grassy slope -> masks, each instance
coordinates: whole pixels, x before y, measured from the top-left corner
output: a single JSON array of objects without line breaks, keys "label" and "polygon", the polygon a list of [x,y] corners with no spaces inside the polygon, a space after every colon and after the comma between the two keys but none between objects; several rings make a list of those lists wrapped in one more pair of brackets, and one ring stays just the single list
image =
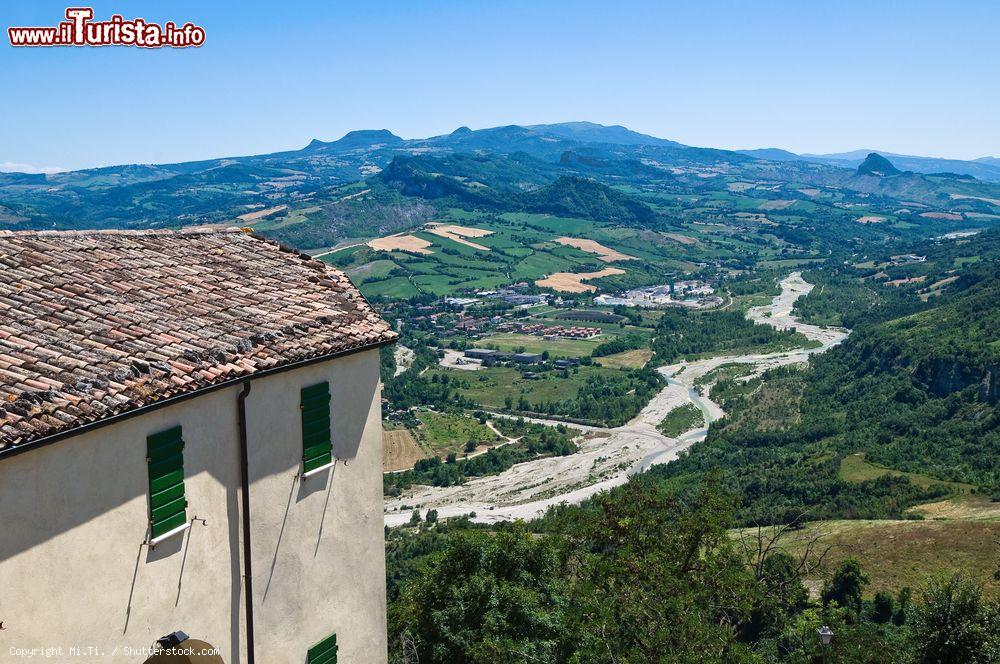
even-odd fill
[{"label": "grassy slope", "polygon": [[436,368],[427,373],[429,377],[435,373],[449,375],[453,378],[461,378],[469,381],[469,387],[457,390],[470,399],[486,407],[496,409],[504,407],[505,397],[511,397],[515,406],[522,395],[531,403],[573,399],[588,377],[618,372],[617,370],[595,367],[580,367],[577,373],[570,373],[569,378],[560,378],[562,372],[549,372],[537,380],[523,379],[518,369],[507,367],[492,367],[473,372]]},{"label": "grassy slope", "polygon": [[807,542],[819,535],[820,550],[831,547],[816,575],[816,579],[827,577],[842,560],[850,556],[858,558],[871,581],[865,592],[870,595],[880,590],[895,592],[903,586],[922,587],[932,578],[962,570],[983,584],[989,594],[1000,595],[1000,583],[992,576],[998,568],[998,542],[1000,538],[1000,520],[838,520],[809,523],[801,530],[790,533],[783,542],[784,548],[794,555],[801,554]]},{"label": "grassy slope", "polygon": [[840,478],[850,483],[859,483],[887,476],[895,477],[904,476],[908,478],[911,483],[924,488],[937,484],[943,484],[960,493],[966,493],[974,489],[974,485],[955,482],[944,482],[923,474],[899,471],[867,461],[864,453],[846,455],[841,461],[839,473]]},{"label": "grassy slope", "polygon": [[480,442],[490,442],[496,440],[496,434],[488,428],[472,418],[462,416],[429,412],[422,412],[417,415],[423,425],[416,434],[422,445],[434,455],[443,456],[451,452],[461,453],[470,439]]}]

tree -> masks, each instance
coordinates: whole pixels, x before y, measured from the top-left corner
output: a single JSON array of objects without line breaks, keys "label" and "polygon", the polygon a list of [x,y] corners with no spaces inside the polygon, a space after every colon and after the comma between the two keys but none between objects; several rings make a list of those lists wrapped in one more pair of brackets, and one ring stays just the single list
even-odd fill
[{"label": "tree", "polygon": [[958,573],[946,580],[932,582],[922,594],[922,602],[914,605],[907,622],[915,653],[915,661],[920,663],[961,664],[985,664],[1000,661],[1000,604],[986,600],[979,585]]},{"label": "tree", "polygon": [[567,522],[562,526],[570,540],[569,569],[574,570],[569,604],[566,660],[574,662],[644,662],[739,661],[744,647],[735,640],[738,626],[750,617],[756,583],[728,533],[733,504],[711,483],[685,500],[630,482],[616,491],[599,497],[600,509],[583,513],[566,511]]},{"label": "tree", "polygon": [[494,533],[459,531],[422,575],[404,587],[400,607],[393,613],[391,629],[394,640],[407,634],[422,662],[508,663],[555,660],[556,645],[561,635],[560,625],[561,611],[559,572],[561,558],[552,538],[534,538],[520,526]]},{"label": "tree", "polygon": [[808,603],[808,593],[801,580],[798,561],[784,551],[773,551],[766,556],[760,566],[759,587],[761,594],[749,620],[741,628],[741,639],[755,641],[763,635],[776,633],[791,616],[801,611]]},{"label": "tree", "polygon": [[870,616],[873,621],[877,623],[884,624],[889,622],[893,619],[894,613],[894,600],[891,594],[885,591],[878,591],[875,595],[872,601],[870,612]]},{"label": "tree", "polygon": [[432,523],[436,523],[438,519],[438,513],[436,509],[430,509],[427,513],[425,519],[426,523],[430,524]]},{"label": "tree", "polygon": [[897,626],[902,626],[906,621],[907,615],[910,611],[912,602],[912,591],[907,585],[899,591],[896,602],[896,610],[893,616],[893,624]]},{"label": "tree", "polygon": [[838,566],[829,582],[824,586],[821,597],[824,604],[836,601],[839,606],[850,609],[855,616],[860,613],[862,606],[862,594],[864,586],[868,583],[869,579],[863,574],[860,563],[856,558],[848,557]]},{"label": "tree", "polygon": [[419,510],[413,510],[410,518],[408,524],[410,526],[414,526],[418,525],[421,521],[421,516]]}]

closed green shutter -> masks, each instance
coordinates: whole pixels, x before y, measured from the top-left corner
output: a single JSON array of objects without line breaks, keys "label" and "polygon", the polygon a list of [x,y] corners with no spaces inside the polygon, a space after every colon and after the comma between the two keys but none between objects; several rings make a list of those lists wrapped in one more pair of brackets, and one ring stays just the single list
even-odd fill
[{"label": "closed green shutter", "polygon": [[147,437],[147,457],[149,477],[151,539],[158,537],[186,523],[185,509],[187,505],[184,494],[183,453],[184,445],[180,426]]},{"label": "closed green shutter", "polygon": [[308,664],[335,664],[337,660],[337,643],[336,634],[332,634],[315,645],[308,650],[307,660]]},{"label": "closed green shutter", "polygon": [[303,446],[303,472],[305,473],[330,463],[332,456],[329,382],[325,382],[301,389],[301,411]]}]

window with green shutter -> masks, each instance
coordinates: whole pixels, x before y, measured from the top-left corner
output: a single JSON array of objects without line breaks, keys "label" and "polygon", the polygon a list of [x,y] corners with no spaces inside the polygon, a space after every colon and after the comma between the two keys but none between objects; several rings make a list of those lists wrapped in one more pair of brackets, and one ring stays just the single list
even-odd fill
[{"label": "window with green shutter", "polygon": [[307,659],[308,664],[336,664],[337,660],[337,641],[336,634],[332,634],[315,645],[308,650]]},{"label": "window with green shutter", "polygon": [[329,382],[325,382],[301,389],[301,411],[303,446],[303,474],[332,463],[332,456]]},{"label": "window with green shutter", "polygon": [[177,427],[147,437],[147,457],[149,477],[151,540],[186,524],[186,502],[184,493],[183,454],[184,443],[182,438],[181,427]]}]

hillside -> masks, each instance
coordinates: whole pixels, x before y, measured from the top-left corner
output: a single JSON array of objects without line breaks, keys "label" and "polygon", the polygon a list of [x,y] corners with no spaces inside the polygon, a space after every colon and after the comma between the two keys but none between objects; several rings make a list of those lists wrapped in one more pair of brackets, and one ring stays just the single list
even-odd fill
[{"label": "hillside", "polygon": [[[923,304],[909,305],[920,311],[893,316],[894,300],[874,305],[866,317],[884,321],[860,326],[842,345],[814,359],[807,370],[779,370],[747,387],[721,382],[713,392],[732,414],[713,426],[707,440],[679,462],[652,469],[645,481],[673,486],[686,486],[711,471],[722,472],[726,486],[741,496],[741,519],[781,523],[806,512],[809,519],[848,518],[901,518],[908,507],[965,490],[1000,495],[1000,408],[997,385],[1000,362],[1000,328],[996,303],[1000,294],[1000,269],[995,261],[965,270],[946,292]],[[881,470],[856,479],[845,477],[845,466],[856,453]],[[997,249],[1000,235],[994,233],[979,242]]]},{"label": "hillside", "polygon": [[900,174],[902,172],[898,169],[886,158],[874,152],[868,155],[862,163],[857,167],[857,175],[870,175],[878,177],[883,177]]},{"label": "hillside", "polygon": [[[405,140],[386,129],[354,131],[335,141],[314,140],[302,149],[172,164],[116,166],[48,175],[0,174],[0,223],[9,228],[175,227],[193,224],[242,224],[249,222],[267,232],[274,226],[298,226],[290,237],[311,239],[303,248],[331,246],[356,236],[352,218],[366,215],[373,202],[358,193],[369,187],[377,205],[408,209],[430,204],[440,211],[456,204],[507,212],[547,208],[578,209],[581,202],[557,192],[554,199],[533,201],[506,194],[527,194],[565,178],[588,178],[636,199],[673,223],[701,219],[704,208],[738,215],[763,205],[774,214],[793,201],[800,217],[845,216],[856,209],[856,218],[882,214],[894,223],[881,230],[905,233],[913,224],[932,225],[941,220],[975,223],[1000,217],[1000,185],[948,174],[875,177],[847,168],[792,159],[782,151],[731,151],[693,147],[631,131],[625,127],[563,122],[554,125],[508,126],[476,130],[463,127],[442,136]],[[630,201],[627,213],[612,217],[622,223],[649,224],[651,216]],[[281,224],[264,223],[273,215],[257,213],[284,206]],[[396,198],[379,189],[382,184],[395,192]],[[745,221],[734,215],[726,223]]]},{"label": "hillside", "polygon": [[593,180],[576,177],[563,176],[551,184],[521,197],[521,204],[525,211],[547,213],[565,217],[576,217],[628,226],[649,224],[655,218],[655,214],[649,206],[634,198]]}]

